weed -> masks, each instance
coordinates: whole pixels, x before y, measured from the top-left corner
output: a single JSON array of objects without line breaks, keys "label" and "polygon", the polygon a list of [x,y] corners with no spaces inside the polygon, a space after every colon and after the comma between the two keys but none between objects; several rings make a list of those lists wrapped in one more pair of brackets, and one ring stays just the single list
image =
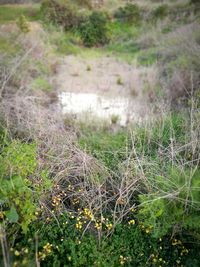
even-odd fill
[{"label": "weed", "polygon": [[118,120],[119,120],[119,116],[117,115],[112,115],[111,118],[111,123],[113,124],[117,124]]},{"label": "weed", "polygon": [[157,20],[158,19],[162,19],[168,15],[169,10],[168,5],[163,4],[163,5],[158,6],[155,10],[153,10],[152,14],[153,18]]},{"label": "weed", "polygon": [[18,20],[17,23],[17,25],[22,33],[28,33],[30,30],[30,26],[25,16],[23,15],[21,15]]},{"label": "weed", "polygon": [[108,34],[108,26],[107,28],[108,19],[105,13],[101,12],[94,11],[84,23],[82,23],[78,30],[85,46],[91,47],[97,45],[103,45],[107,43],[108,43],[109,39]]},{"label": "weed", "polygon": [[123,82],[121,77],[118,77],[117,81],[117,85],[122,85],[120,86],[124,85],[124,82]]},{"label": "weed", "polygon": [[[27,232],[29,224],[37,218],[36,214],[35,214],[38,208],[36,194],[38,198],[44,185],[39,182],[33,181],[27,178],[36,172],[38,161],[37,163],[36,156],[36,149],[35,144],[24,144],[17,141],[13,141],[4,149],[1,155],[0,161],[1,161],[0,175],[1,183],[1,188],[0,193],[2,202],[1,204],[3,208],[3,214],[6,216],[10,223],[15,223],[19,222],[24,232]],[[45,177],[45,173],[41,174],[41,179]],[[35,193],[33,196],[31,188],[34,189]]]},{"label": "weed", "polygon": [[56,52],[59,54],[69,55],[71,54],[75,55],[81,52],[81,50],[79,46],[80,44],[80,40],[73,34],[69,32],[63,32],[59,27],[53,26],[47,29],[49,36],[50,44],[55,47]]},{"label": "weed", "polygon": [[119,20],[123,22],[138,24],[139,23],[141,18],[140,11],[139,7],[135,4],[128,3],[123,7],[121,7],[115,12],[114,17]]},{"label": "weed", "polygon": [[39,77],[35,79],[32,82],[32,83],[31,87],[35,90],[50,91],[52,90],[52,87],[46,79],[42,77]]},{"label": "weed", "polygon": [[91,66],[89,65],[87,65],[86,71],[91,71]]}]

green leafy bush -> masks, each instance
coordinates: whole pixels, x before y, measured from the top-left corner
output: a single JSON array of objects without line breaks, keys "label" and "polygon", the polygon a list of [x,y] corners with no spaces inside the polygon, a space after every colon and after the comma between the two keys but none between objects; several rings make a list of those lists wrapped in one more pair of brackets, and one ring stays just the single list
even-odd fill
[{"label": "green leafy bush", "polygon": [[26,33],[28,33],[30,31],[30,27],[28,22],[25,16],[23,15],[21,15],[18,20],[17,23],[17,25],[21,31],[21,32]]},{"label": "green leafy bush", "polygon": [[106,166],[107,167],[113,170],[116,170],[118,165],[119,164],[125,160],[125,152],[128,145],[128,134],[124,131],[119,132],[114,135],[107,131],[98,130],[100,131],[92,132],[90,131],[81,136],[79,140],[80,145],[83,149],[86,148],[86,151],[94,156],[98,159],[102,161]]},{"label": "green leafy bush", "polygon": [[121,7],[114,13],[114,17],[119,20],[123,22],[138,24],[140,22],[141,16],[139,7],[135,4],[131,4],[129,3],[124,6],[125,7]]},{"label": "green leafy bush", "polygon": [[60,0],[45,0],[42,2],[41,9],[41,13],[44,19],[50,22],[63,26],[64,29],[67,30],[74,28],[76,28],[83,20],[83,16],[79,11],[77,5],[72,2],[69,0],[64,1]]},{"label": "green leafy bush", "polygon": [[82,237],[82,232],[75,229],[75,219],[71,218],[66,213],[58,217],[58,221],[52,218],[45,224],[39,222],[33,225],[26,236],[21,236],[21,239],[16,240],[12,249],[16,263],[20,264],[26,255],[23,254],[28,248],[29,254],[28,262],[31,262],[31,258],[33,258],[35,253],[34,233],[37,231],[38,246],[38,259],[42,266],[53,266],[58,267],[65,266],[84,267],[88,266],[111,267],[125,266],[129,267],[158,266],[161,264],[164,266],[173,266],[174,262],[178,261],[183,264],[189,251],[180,240],[175,239],[171,241],[169,237],[166,237],[162,239],[157,239],[151,236],[148,231],[139,224],[135,224],[123,223],[117,226],[113,234],[107,237],[103,237],[100,243],[93,233],[85,233]]},{"label": "green leafy bush", "polygon": [[199,0],[190,0],[190,3],[196,5],[200,5],[200,4]]},{"label": "green leafy bush", "polygon": [[169,12],[169,8],[168,5],[164,4],[157,7],[157,8],[153,10],[152,15],[154,19],[162,19],[167,16]]},{"label": "green leafy bush", "polygon": [[90,0],[73,0],[74,2],[78,4],[78,5],[83,7],[92,8],[92,1]]},{"label": "green leafy bush", "polygon": [[2,152],[0,156],[0,181],[1,185],[0,192],[0,203],[2,214],[7,218],[10,223],[19,223],[25,233],[26,232],[31,222],[37,218],[36,213],[38,209],[39,198],[41,194],[44,194],[45,187],[48,188],[51,184],[48,180],[46,171],[40,173],[38,178],[37,174],[38,163],[36,157],[36,148],[35,144],[29,144],[23,143],[19,141],[13,141],[5,147]]},{"label": "green leafy bush", "polygon": [[108,43],[109,40],[107,22],[108,24],[108,19],[105,13],[103,12],[98,11],[94,11],[88,18],[85,22],[80,25],[79,29],[78,29],[82,40],[83,40],[84,45],[90,47],[97,45],[103,45],[107,43]]},{"label": "green leafy bush", "polygon": [[175,141],[180,144],[185,142],[185,131],[187,127],[186,120],[187,119],[183,116],[174,112],[172,112],[172,113],[162,119],[155,122],[151,127],[146,129],[142,127],[138,127],[140,128],[135,132],[135,145],[137,149],[138,153],[145,153],[145,156],[150,156],[151,158],[158,157],[160,148],[166,149],[170,146],[172,138]]},{"label": "green leafy bush", "polygon": [[200,228],[200,224],[198,218],[198,211],[200,207],[199,180],[199,171],[195,172],[192,177],[189,171],[182,171],[179,169],[172,168],[165,176],[157,176],[152,179],[150,183],[154,186],[155,192],[154,190],[150,193],[145,195],[141,195],[140,198],[141,208],[138,215],[139,220],[143,222],[146,227],[152,227],[152,234],[156,237],[161,237],[171,232],[175,234],[179,234],[185,230],[192,232],[199,232]]}]

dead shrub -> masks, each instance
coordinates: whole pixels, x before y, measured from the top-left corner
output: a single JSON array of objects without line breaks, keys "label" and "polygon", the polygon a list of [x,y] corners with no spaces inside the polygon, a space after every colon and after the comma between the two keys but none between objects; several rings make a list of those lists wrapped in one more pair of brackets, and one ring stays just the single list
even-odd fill
[{"label": "dead shrub", "polygon": [[160,74],[162,78],[162,85],[166,90],[167,94],[173,102],[188,98],[191,94],[191,90],[194,91],[199,90],[200,80],[200,45],[198,40],[200,35],[199,26],[197,23],[187,25],[183,26],[168,34],[160,41],[158,43],[161,56],[162,57],[160,69]]}]

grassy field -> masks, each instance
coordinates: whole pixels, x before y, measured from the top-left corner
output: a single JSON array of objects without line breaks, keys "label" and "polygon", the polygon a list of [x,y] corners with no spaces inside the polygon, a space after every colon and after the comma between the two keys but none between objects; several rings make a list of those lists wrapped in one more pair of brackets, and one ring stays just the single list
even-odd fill
[{"label": "grassy field", "polygon": [[17,18],[21,16],[22,15],[26,16],[29,20],[33,21],[38,20],[40,19],[39,8],[40,10],[40,5],[36,4],[35,5],[31,4],[29,5],[0,5],[0,23],[2,24],[4,23],[15,22]]}]

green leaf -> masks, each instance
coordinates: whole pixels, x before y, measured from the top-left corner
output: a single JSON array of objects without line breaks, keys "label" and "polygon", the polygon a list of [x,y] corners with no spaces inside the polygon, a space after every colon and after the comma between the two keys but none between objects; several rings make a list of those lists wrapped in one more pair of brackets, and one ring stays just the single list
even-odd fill
[{"label": "green leaf", "polygon": [[19,217],[19,216],[14,206],[12,206],[10,210],[11,211],[6,212],[6,216],[11,223],[16,223],[18,221]]}]

